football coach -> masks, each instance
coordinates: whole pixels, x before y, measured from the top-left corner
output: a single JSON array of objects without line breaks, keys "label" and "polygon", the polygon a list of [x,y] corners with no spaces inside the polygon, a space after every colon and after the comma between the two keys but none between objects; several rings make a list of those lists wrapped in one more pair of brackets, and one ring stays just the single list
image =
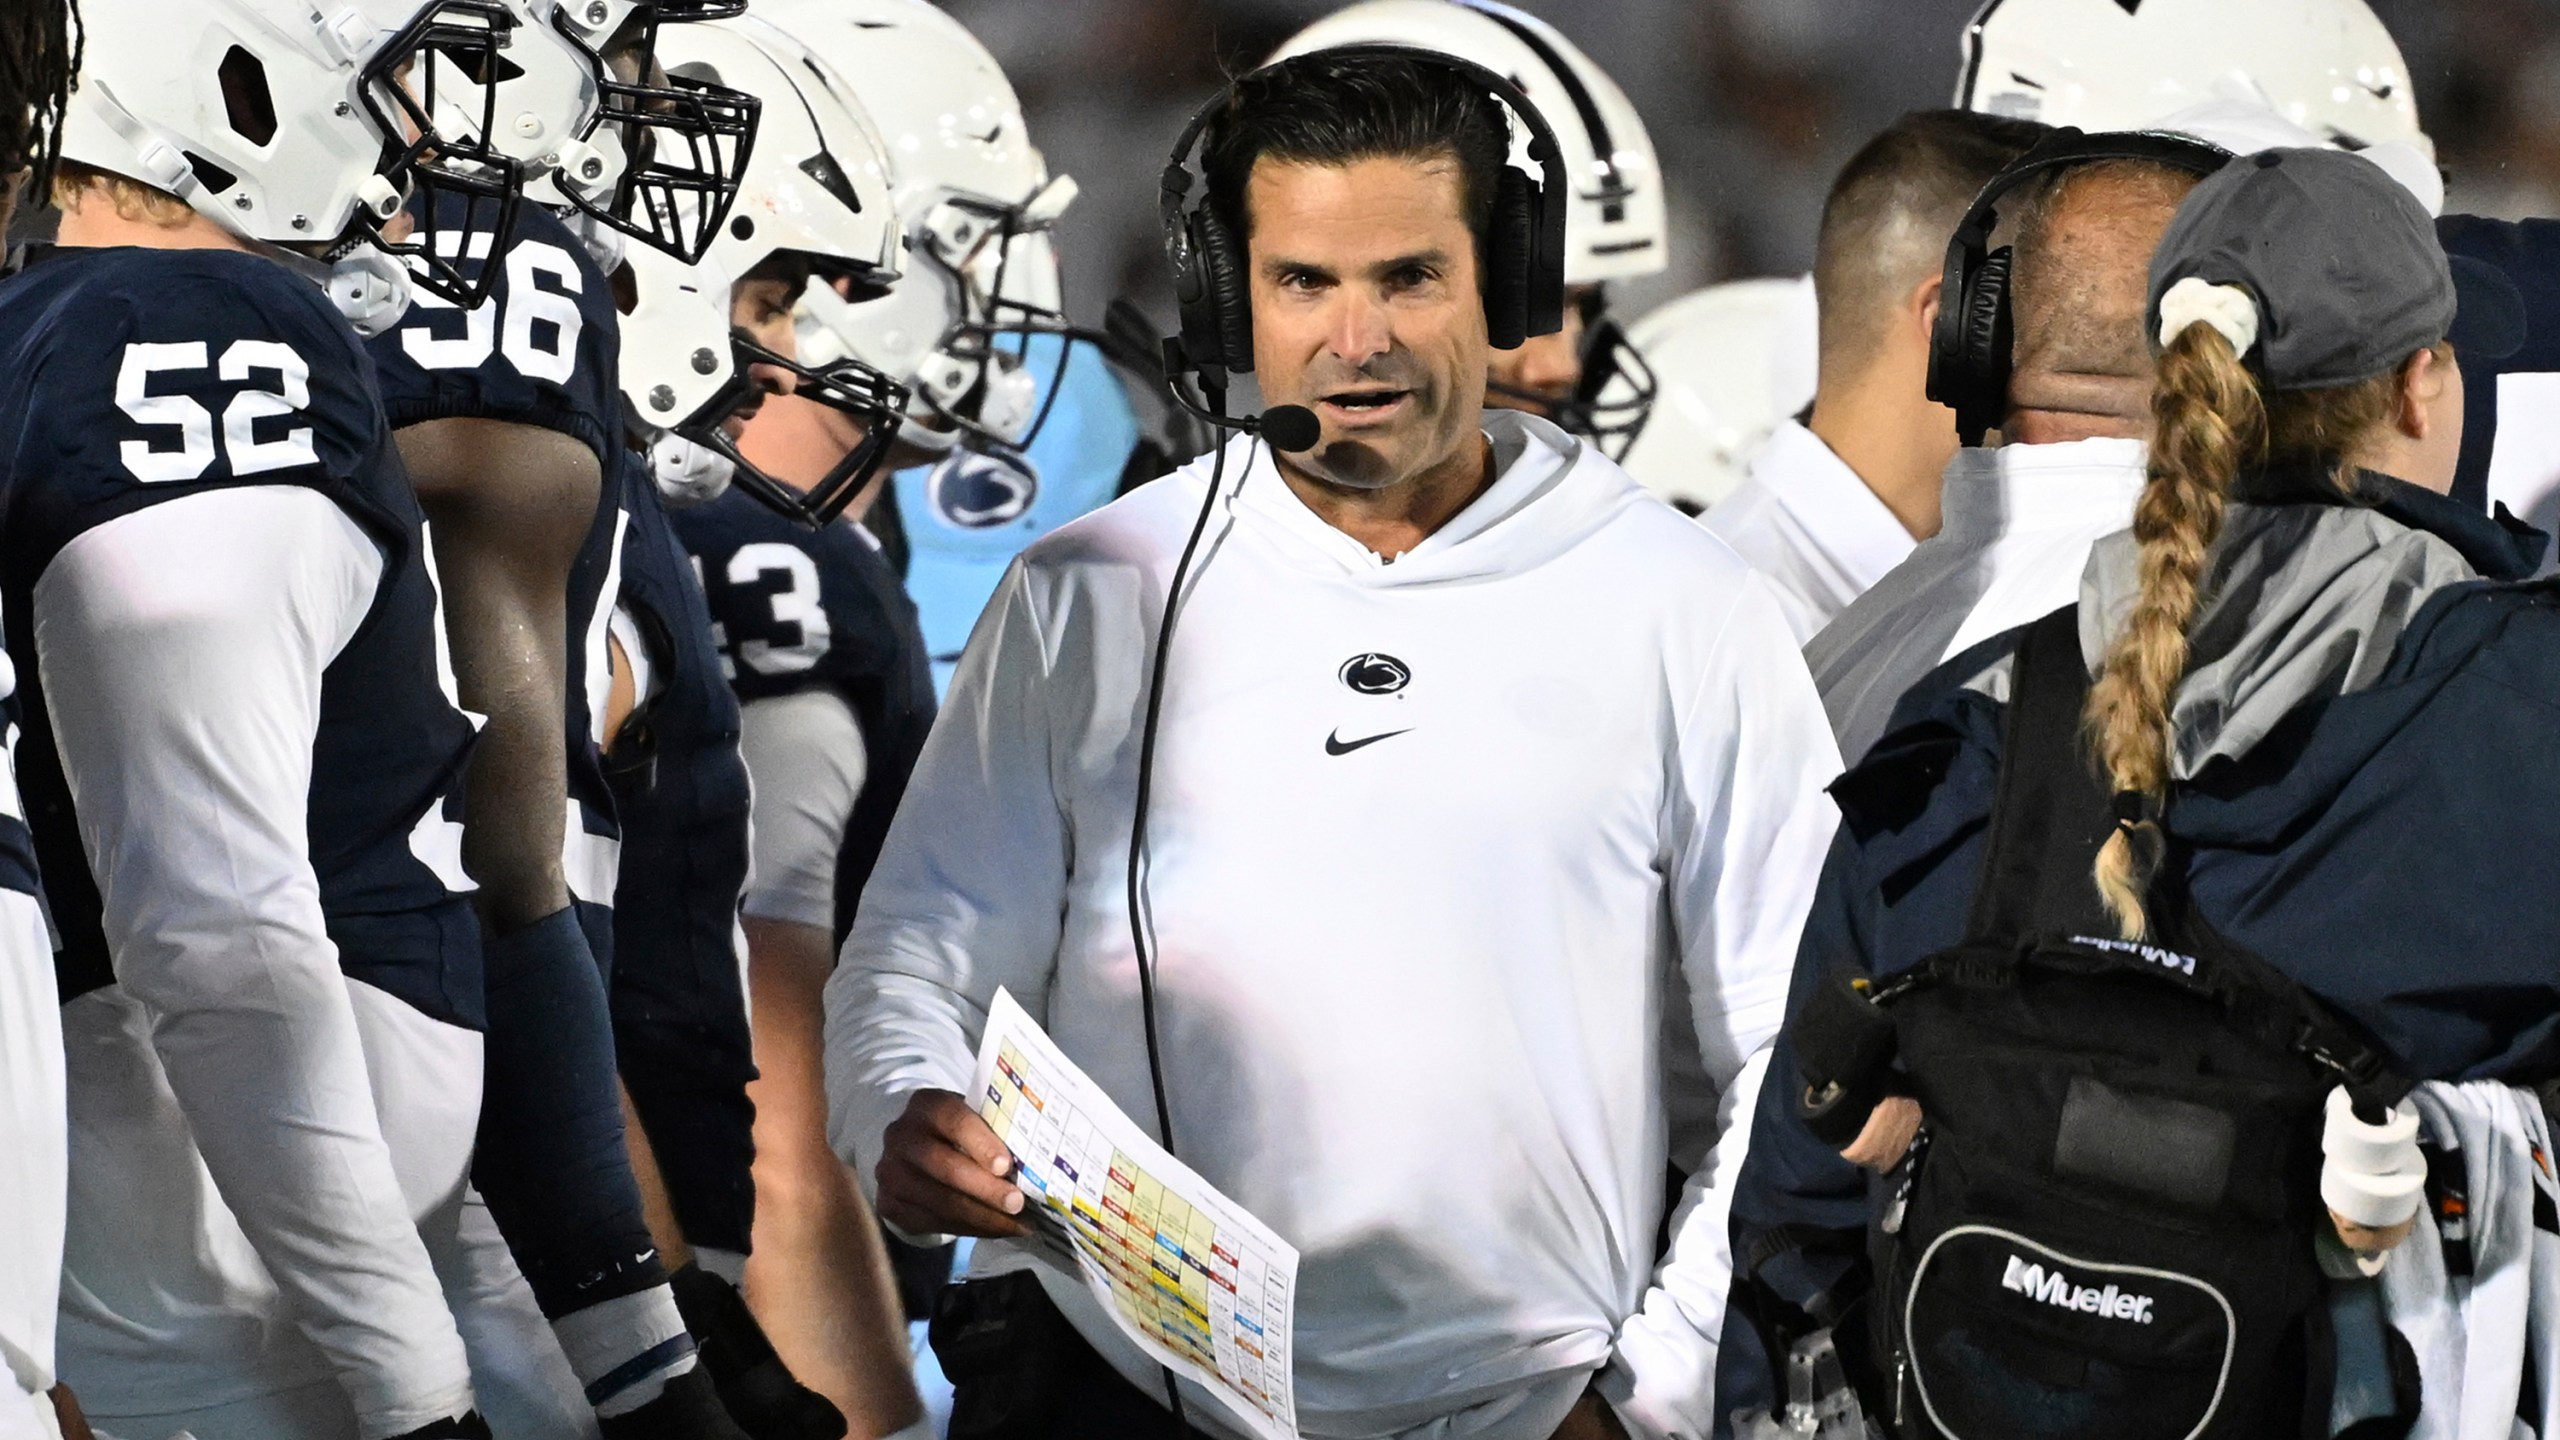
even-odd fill
[{"label": "football coach", "polygon": [[[1210,380],[1252,369],[1271,422],[1041,540],[1017,561],[976,628],[826,993],[832,1133],[898,1229],[983,1236],[964,1295],[1025,1264],[1030,1246],[1004,1148],[963,1097],[992,995],[1005,986],[1140,1124],[1167,1116],[1176,1153],[1301,1250],[1294,1376],[1308,1437],[1704,1436],[1729,1263],[1710,1157],[1672,1153],[1678,1121],[1748,1113],[1758,1053],[1779,1026],[1800,929],[1837,814],[1821,789],[1840,769],[1820,705],[1766,582],[1584,442],[1531,415],[1482,407],[1488,353],[1559,321],[1562,175],[1551,140],[1515,169],[1512,125],[1539,125],[1498,78],[1426,52],[1369,47],[1313,53],[1245,76],[1195,121],[1206,197],[1187,200],[1188,131],[1165,189],[1190,361]],[[981,1385],[1045,1421],[1017,1434],[1144,1439],[1181,1434],[1167,1380],[1082,1291],[1056,1287],[1065,1326],[1012,1314],[1006,1330],[1046,1353],[955,1380],[964,1413]],[[1695,1170],[1659,1250],[1669,1160]],[[1226,1434],[1186,1381],[1190,1425]]]}]

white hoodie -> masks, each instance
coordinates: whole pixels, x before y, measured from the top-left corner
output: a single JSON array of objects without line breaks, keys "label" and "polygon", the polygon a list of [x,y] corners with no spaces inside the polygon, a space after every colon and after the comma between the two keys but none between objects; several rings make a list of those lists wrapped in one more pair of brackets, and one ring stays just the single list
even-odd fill
[{"label": "white hoodie", "polygon": [[[1820,788],[1839,768],[1819,703],[1770,591],[1728,548],[1543,420],[1489,412],[1499,479],[1461,515],[1389,565],[1306,508],[1252,441],[1237,439],[1174,633],[1151,803],[1149,856],[1163,1058],[1178,1154],[1301,1249],[1296,1380],[1300,1426],[1309,1436],[1498,1436],[1545,1440],[1594,1372],[1636,1434],[1704,1436],[1729,1265],[1722,1216],[1694,1180],[1658,1272],[1667,1104],[1692,1113],[1716,1097],[1665,1094],[1664,1009],[1683,975],[1706,1078],[1724,1092],[1779,1025],[1799,931],[1837,814]],[[1169,576],[1209,483],[1207,458],[1037,542],[1007,576],[972,638],[827,992],[827,1068],[836,1145],[872,1184],[884,1127],[919,1087],[963,1090],[991,994],[1006,985],[1139,1124],[1154,1119],[1123,886],[1147,665]],[[1079,1293],[1057,1295],[1082,1333],[1151,1394],[1162,1380]],[[1005,1269],[1009,1244],[989,1243],[977,1268]]]}]

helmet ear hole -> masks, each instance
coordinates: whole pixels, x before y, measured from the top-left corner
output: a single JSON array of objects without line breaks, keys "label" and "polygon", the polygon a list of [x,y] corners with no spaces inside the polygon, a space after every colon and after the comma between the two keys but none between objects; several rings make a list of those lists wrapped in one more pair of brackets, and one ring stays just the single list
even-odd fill
[{"label": "helmet ear hole", "polygon": [[279,128],[273,98],[262,62],[245,48],[235,45],[229,49],[217,68],[230,129],[255,146],[271,144]]}]

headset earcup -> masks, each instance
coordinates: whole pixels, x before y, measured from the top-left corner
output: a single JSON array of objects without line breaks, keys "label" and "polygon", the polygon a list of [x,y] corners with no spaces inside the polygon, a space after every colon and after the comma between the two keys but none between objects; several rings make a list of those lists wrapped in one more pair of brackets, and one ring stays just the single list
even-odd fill
[{"label": "headset earcup", "polygon": [[1523,173],[1506,165],[1500,173],[1484,246],[1482,285],[1490,346],[1503,350],[1515,349],[1528,338],[1531,289],[1538,260],[1533,199],[1534,183]]},{"label": "headset earcup", "polygon": [[1206,290],[1205,303],[1212,307],[1227,370],[1247,373],[1253,369],[1253,345],[1248,278],[1243,250],[1211,208],[1205,205],[1195,212],[1196,237]]},{"label": "headset earcup", "polygon": [[2007,409],[2013,345],[2012,315],[2007,289],[2014,257],[2013,248],[2004,245],[1986,255],[1964,299],[1961,338],[1964,353],[1962,395],[1957,403],[1959,431],[1977,436],[2000,423]]},{"label": "headset earcup", "polygon": [[2013,336],[2006,291],[2014,250],[2004,246],[1968,264],[1960,253],[1951,253],[1932,340],[1926,391],[1928,398],[1954,409],[1959,440],[1972,446],[2005,415]]}]

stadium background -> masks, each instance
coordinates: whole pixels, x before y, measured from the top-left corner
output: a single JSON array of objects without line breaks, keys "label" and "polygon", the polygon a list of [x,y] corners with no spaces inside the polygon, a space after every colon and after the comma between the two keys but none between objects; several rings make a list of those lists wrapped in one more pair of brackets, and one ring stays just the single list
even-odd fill
[{"label": "stadium background", "polygon": [[[1672,265],[1666,274],[1618,288],[1619,313],[1637,316],[1658,301],[1720,279],[1801,272],[1809,266],[1819,208],[1831,176],[1858,144],[1903,110],[1947,103],[1960,66],[1959,34],[1980,0],[1512,0],[1555,24],[1617,78],[1646,118],[1662,156],[1672,225]],[[1062,224],[1070,312],[1096,323],[1113,295],[1128,294],[1164,323],[1171,318],[1158,247],[1154,189],[1164,150],[1182,121],[1229,69],[1248,68],[1302,24],[1337,7],[1340,0],[945,0],[990,47],[1016,83],[1053,170],[1074,175],[1083,193]],[[2371,0],[2409,60],[2425,124],[2450,175],[2448,210],[2511,218],[2560,215],[2560,0]]]}]

